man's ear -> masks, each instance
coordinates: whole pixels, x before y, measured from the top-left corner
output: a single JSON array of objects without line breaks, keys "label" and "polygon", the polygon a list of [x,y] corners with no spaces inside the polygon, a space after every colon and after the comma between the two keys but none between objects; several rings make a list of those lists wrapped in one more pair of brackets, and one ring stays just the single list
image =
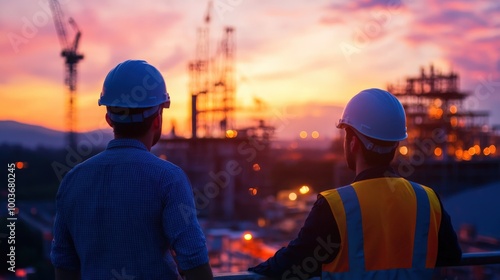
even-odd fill
[{"label": "man's ear", "polygon": [[106,113],[105,116],[106,122],[107,122],[109,126],[113,128],[113,125],[108,115],[108,113]]},{"label": "man's ear", "polygon": [[160,112],[156,115],[156,116],[153,121],[152,126],[156,129],[160,127],[162,122],[161,121],[162,116]]},{"label": "man's ear", "polygon": [[351,149],[351,152],[358,151],[356,150],[360,149],[360,145],[363,145],[357,136],[353,136],[349,144],[349,148]]}]

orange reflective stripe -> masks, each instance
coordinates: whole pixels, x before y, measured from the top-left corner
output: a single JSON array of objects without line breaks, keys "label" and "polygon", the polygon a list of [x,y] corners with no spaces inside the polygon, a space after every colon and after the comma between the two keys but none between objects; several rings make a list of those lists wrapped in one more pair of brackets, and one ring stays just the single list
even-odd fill
[{"label": "orange reflective stripe", "polygon": [[428,242],[426,265],[427,268],[434,268],[437,259],[438,245],[438,237],[439,229],[441,222],[442,212],[440,204],[438,199],[433,190],[423,185],[425,191],[426,191],[429,198],[430,206],[431,206],[429,231]]},{"label": "orange reflective stripe", "polygon": [[411,268],[412,264],[413,248],[416,218],[416,201],[415,194],[412,187],[406,180],[399,178],[379,178],[361,181],[352,184],[357,194],[362,213],[364,244],[365,264],[366,270],[382,270],[396,268]]},{"label": "orange reflective stripe", "polygon": [[337,257],[330,263],[323,265],[323,270],[330,271],[345,272],[349,271],[348,256],[348,241],[346,221],[346,217],[343,203],[338,193],[335,189],[327,190],[328,191],[321,192],[321,195],[325,197],[328,202],[337,224],[339,231],[341,239],[341,243]]}]

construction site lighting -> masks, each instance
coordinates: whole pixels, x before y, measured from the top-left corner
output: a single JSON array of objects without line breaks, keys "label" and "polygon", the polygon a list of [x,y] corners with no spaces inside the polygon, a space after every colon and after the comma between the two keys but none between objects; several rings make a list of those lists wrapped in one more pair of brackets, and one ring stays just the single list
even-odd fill
[{"label": "construction site lighting", "polygon": [[467,161],[471,160],[473,154],[472,154],[469,152],[465,153],[463,153],[463,155],[462,159]]},{"label": "construction site lighting", "polygon": [[475,146],[474,144],[474,150],[476,155],[480,155],[481,154],[481,150],[480,146],[476,144]]},{"label": "construction site lighting", "polygon": [[453,116],[455,117],[451,117],[450,119],[450,123],[452,127],[457,127],[458,123],[458,121],[457,117]]},{"label": "construction site lighting", "polygon": [[252,240],[253,236],[251,235],[253,234],[248,233],[244,234],[243,238],[248,241]]},{"label": "construction site lighting", "polygon": [[255,171],[260,171],[261,169],[260,165],[256,163],[254,165],[253,163],[252,169]]},{"label": "construction site lighting", "polygon": [[434,154],[436,157],[440,157],[442,154],[442,149],[440,147],[436,147],[434,150]]},{"label": "construction site lighting", "polygon": [[257,188],[254,188],[252,187],[248,189],[250,195],[253,196],[257,195],[258,191]]},{"label": "construction site lighting", "polygon": [[496,146],[494,145],[490,145],[489,147],[491,154],[495,154],[496,152]]},{"label": "construction site lighting", "polygon": [[458,110],[457,107],[458,106],[453,105],[451,106],[450,106],[449,110],[451,114],[456,114]]},{"label": "construction site lighting", "polygon": [[228,129],[230,130],[226,130],[226,138],[236,138],[238,133],[236,130]]},{"label": "construction site lighting", "polygon": [[301,194],[305,194],[309,192],[310,190],[310,189],[307,185],[303,185],[299,190],[299,191]]}]

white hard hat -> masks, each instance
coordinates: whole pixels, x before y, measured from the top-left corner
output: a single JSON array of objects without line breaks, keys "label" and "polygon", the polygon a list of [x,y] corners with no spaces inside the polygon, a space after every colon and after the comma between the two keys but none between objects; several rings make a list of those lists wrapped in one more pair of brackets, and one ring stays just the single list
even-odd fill
[{"label": "white hard hat", "polygon": [[153,66],[142,60],[128,60],[119,64],[109,72],[104,81],[102,90],[98,104],[107,106],[129,108],[145,108],[157,106],[164,103],[167,103],[165,107],[169,107],[170,98],[166,88],[165,82],[160,72]]},{"label": "white hard hat", "polygon": [[343,128],[347,126],[351,127],[361,134],[374,139],[385,141],[400,141],[407,138],[406,119],[404,108],[398,99],[393,95],[387,91],[375,88],[372,88],[361,91],[350,100],[344,109],[342,116],[337,126],[339,128]]}]

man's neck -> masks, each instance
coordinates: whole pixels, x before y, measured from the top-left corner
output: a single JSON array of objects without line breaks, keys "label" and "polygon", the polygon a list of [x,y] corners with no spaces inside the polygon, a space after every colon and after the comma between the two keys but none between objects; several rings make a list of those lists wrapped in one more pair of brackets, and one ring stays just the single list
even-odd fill
[{"label": "man's neck", "polygon": [[132,138],[128,137],[124,137],[120,135],[114,134],[114,139],[132,139],[137,140],[144,144],[148,151],[150,151],[152,146],[152,137],[149,133],[141,137]]}]

